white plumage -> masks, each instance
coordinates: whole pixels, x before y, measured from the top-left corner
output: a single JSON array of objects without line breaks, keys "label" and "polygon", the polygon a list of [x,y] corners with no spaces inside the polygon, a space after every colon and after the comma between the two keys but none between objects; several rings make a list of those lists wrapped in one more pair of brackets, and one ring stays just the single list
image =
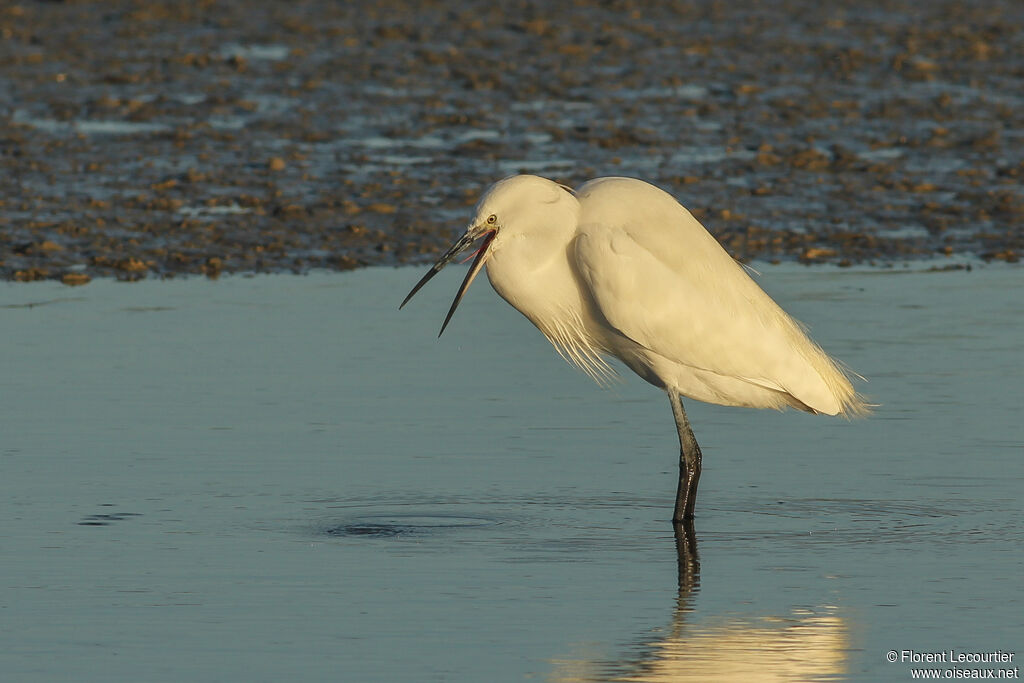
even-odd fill
[{"label": "white plumage", "polygon": [[[497,214],[500,225],[486,261],[488,277],[497,292],[533,322],[565,358],[596,378],[608,376],[609,366],[600,360],[600,354],[615,355],[648,382],[695,399],[718,404],[764,408],[794,407],[832,415],[860,413],[865,406],[842,371],[746,273],[694,217],[668,194],[650,184],[630,178],[603,178],[587,182],[572,194],[551,181],[533,176],[516,176],[495,184],[479,203],[476,223]],[[515,218],[501,221],[516,206]]]},{"label": "white plumage", "polygon": [[[563,357],[601,383],[615,373],[605,358],[613,355],[646,381],[667,391],[672,400],[682,447],[680,490],[692,489],[683,505],[691,513],[701,455],[677,397],[681,395],[716,404],[779,409],[792,407],[810,412],[849,416],[867,413],[867,406],[839,365],[808,337],[801,325],[781,309],[683,206],[667,193],[643,181],[627,178],[600,178],[587,182],[574,192],[543,177],[524,175],[507,178],[493,185],[480,200],[468,230],[413,289],[406,301],[431,277],[478,238],[485,238],[445,321],[446,326],[467,287],[483,265],[496,292],[537,326]],[[685,460],[696,467],[687,481]]]}]

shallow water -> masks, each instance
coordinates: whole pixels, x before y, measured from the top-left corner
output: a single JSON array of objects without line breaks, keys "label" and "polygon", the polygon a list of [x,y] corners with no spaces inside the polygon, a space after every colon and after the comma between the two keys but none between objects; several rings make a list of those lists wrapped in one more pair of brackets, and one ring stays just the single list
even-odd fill
[{"label": "shallow water", "polygon": [[0,667],[8,680],[497,680],[909,680],[911,664],[886,662],[887,650],[1019,651],[1022,634],[1024,431],[1021,422],[1022,271],[997,266],[943,273],[763,266],[762,284],[831,352],[871,379],[859,387],[881,405],[871,419],[857,422],[687,404],[706,457],[693,550],[668,525],[677,457],[669,405],[659,393],[632,377],[604,392],[562,362],[534,329],[483,285],[473,288],[443,339],[434,340],[459,275],[445,273],[400,313],[396,305],[421,274],[417,269],[124,284],[104,280],[76,290],[49,283],[0,287],[0,357],[4,378],[0,449]]}]

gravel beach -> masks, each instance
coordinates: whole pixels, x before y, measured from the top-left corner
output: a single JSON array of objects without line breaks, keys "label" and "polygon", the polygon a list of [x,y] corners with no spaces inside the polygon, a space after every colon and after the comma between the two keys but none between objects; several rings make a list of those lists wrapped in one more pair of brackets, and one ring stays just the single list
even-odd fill
[{"label": "gravel beach", "polygon": [[95,277],[134,279],[192,273],[275,272],[429,261],[465,226],[472,205],[490,182],[516,172],[536,173],[572,185],[600,175],[629,175],[652,181],[677,196],[737,258],[848,265],[958,256],[1016,262],[1024,248],[1024,4],[1017,1],[741,2],[418,2],[146,2],[70,0],[5,4],[0,10],[0,275],[7,280],[56,279],[80,285]]}]

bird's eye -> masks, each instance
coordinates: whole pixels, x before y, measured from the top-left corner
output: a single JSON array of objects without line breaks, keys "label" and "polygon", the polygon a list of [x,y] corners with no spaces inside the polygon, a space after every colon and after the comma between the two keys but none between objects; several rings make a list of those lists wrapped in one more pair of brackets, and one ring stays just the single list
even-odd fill
[{"label": "bird's eye", "polygon": [[492,224],[496,223],[497,219],[497,218],[496,214],[490,214],[486,220],[486,223],[491,224]]}]

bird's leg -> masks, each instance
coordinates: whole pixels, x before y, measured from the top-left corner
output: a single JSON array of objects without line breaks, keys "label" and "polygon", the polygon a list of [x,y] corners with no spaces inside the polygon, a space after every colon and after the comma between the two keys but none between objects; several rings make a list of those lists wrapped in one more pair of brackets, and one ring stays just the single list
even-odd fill
[{"label": "bird's leg", "polygon": [[679,479],[673,518],[674,523],[693,518],[697,490],[701,467],[702,454],[691,428],[680,398],[676,391],[669,388],[668,392],[677,428],[680,445]]}]

